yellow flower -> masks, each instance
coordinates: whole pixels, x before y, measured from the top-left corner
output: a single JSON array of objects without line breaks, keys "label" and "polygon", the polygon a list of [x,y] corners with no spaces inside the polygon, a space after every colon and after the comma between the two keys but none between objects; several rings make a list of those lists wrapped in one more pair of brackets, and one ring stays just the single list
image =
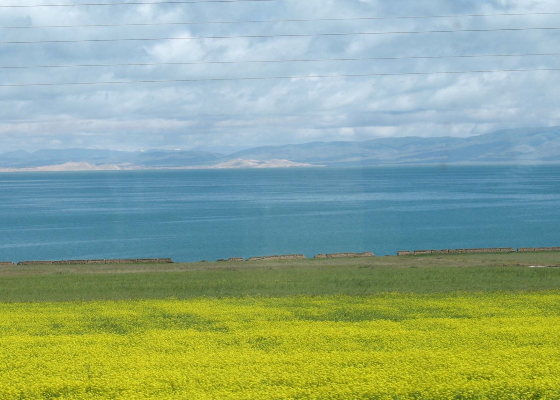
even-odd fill
[{"label": "yellow flower", "polygon": [[346,399],[560,399],[560,347],[557,340],[560,329],[560,292],[517,294],[432,295],[388,294],[369,297],[329,296],[325,297],[152,300],[80,303],[36,303],[0,304],[0,400],[31,399],[319,399],[331,400]]}]

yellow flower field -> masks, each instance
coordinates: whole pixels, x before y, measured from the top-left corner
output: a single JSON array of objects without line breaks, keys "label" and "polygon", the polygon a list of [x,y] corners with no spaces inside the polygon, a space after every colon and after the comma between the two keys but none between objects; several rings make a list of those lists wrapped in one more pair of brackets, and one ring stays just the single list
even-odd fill
[{"label": "yellow flower field", "polygon": [[318,297],[112,301],[85,303],[26,303],[0,304],[0,399],[448,399],[560,399],[560,292],[508,294],[420,295],[391,294],[369,297]]}]

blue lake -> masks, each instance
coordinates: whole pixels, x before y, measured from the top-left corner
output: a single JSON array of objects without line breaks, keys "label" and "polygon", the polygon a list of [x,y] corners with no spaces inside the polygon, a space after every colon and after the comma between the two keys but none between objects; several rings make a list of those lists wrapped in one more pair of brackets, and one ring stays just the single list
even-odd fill
[{"label": "blue lake", "polygon": [[374,251],[377,255],[394,254],[399,250],[483,247],[560,246],[560,166],[516,167],[389,167],[354,169],[211,170],[169,171],[18,173],[0,173],[0,261],[149,257],[170,257],[177,261],[215,260],[221,258],[300,253],[312,256],[318,253]]}]

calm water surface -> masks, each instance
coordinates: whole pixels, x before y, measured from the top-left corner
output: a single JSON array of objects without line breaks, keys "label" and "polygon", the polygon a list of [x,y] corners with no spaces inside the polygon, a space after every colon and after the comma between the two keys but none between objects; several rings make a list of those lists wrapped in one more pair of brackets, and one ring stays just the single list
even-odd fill
[{"label": "calm water surface", "polygon": [[148,257],[171,257],[177,261],[214,260],[220,258],[299,253],[309,256],[322,252],[373,251],[378,255],[393,254],[402,249],[482,247],[560,246],[560,166],[538,167],[416,167],[348,169],[229,170],[42,173],[0,173],[0,261]]}]

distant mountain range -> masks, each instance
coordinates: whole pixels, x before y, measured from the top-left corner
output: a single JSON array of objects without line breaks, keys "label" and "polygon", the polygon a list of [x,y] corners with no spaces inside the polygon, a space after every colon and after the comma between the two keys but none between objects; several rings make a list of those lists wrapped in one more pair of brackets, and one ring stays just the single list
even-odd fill
[{"label": "distant mountain range", "polygon": [[18,151],[0,154],[0,168],[22,168],[39,167],[72,163],[86,163],[94,165],[129,165],[151,167],[173,167],[203,165],[212,165],[225,161],[223,155],[203,152],[183,151],[166,151],[154,150],[142,152],[138,151],[131,152],[96,149],[56,149],[40,150],[33,152]]},{"label": "distant mountain range", "polygon": [[444,137],[432,138],[409,137],[395,138],[383,138],[357,142],[318,142],[296,145],[261,147],[234,153],[235,158],[250,158],[266,160],[270,157],[280,158],[300,162],[333,166],[345,166],[403,164],[509,163],[514,162],[528,163],[543,162],[560,162],[560,126],[550,128],[505,130],[467,138]]},{"label": "distant mountain range", "polygon": [[434,138],[407,137],[393,138],[383,138],[354,142],[316,142],[294,145],[257,147],[227,155],[216,153],[196,151],[173,151],[155,150],[130,152],[92,149],[39,150],[34,152],[17,151],[0,154],[0,169],[12,169],[33,168],[74,163],[89,164],[110,169],[201,167],[235,168],[268,167],[288,167],[309,165],[339,167],[416,164],[519,163],[560,163],[560,126],[547,128],[531,128],[500,131],[467,138],[442,137]]}]

